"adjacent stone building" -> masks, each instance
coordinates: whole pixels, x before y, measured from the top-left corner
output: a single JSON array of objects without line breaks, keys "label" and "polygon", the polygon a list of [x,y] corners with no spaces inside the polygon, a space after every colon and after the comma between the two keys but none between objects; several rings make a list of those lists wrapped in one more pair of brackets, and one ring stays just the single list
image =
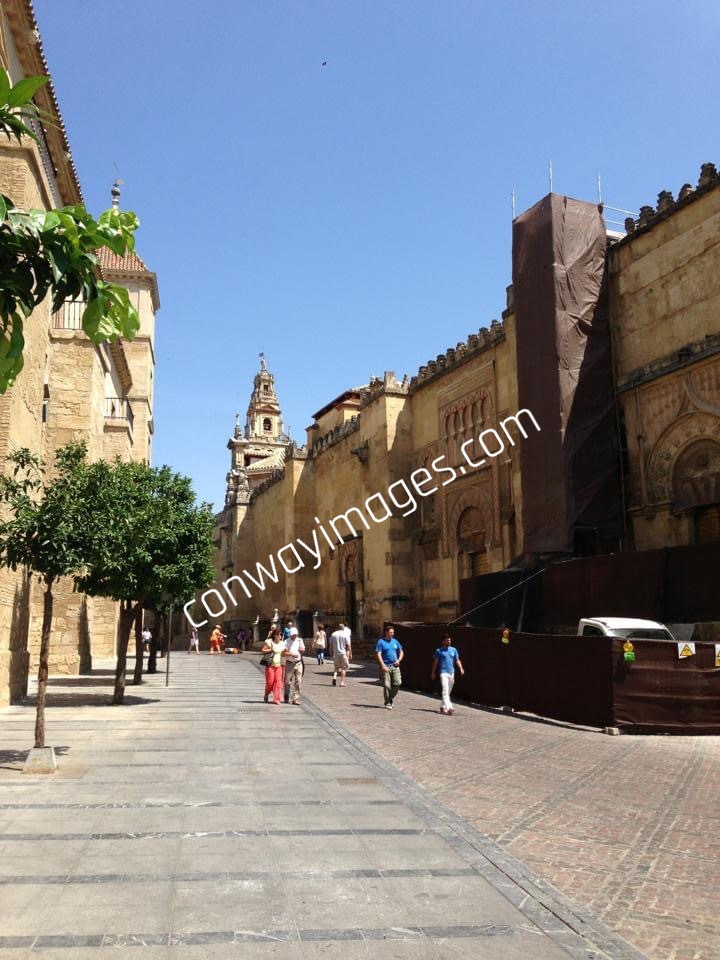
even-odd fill
[{"label": "adjacent stone building", "polygon": [[[25,366],[13,387],[0,398],[0,465],[10,451],[24,446],[51,463],[56,449],[73,439],[87,441],[90,458],[150,460],[153,429],[154,324],[159,302],[156,278],[136,253],[121,258],[102,249],[99,266],[104,278],[127,287],[142,319],[139,333],[132,343],[94,345],[79,328],[83,304],[69,301],[54,315],[47,300],[25,323]],[[53,124],[34,126],[40,141],[0,142],[0,190],[21,207],[47,209],[84,202],[53,87],[51,81],[35,96],[39,107],[51,116]],[[28,671],[38,650],[42,612],[40,589],[26,574],[0,568],[0,705],[20,698],[26,687]],[[50,666],[54,672],[76,672],[80,666],[88,666],[91,653],[111,657],[115,651],[116,604],[87,599],[72,591],[72,584],[61,583],[55,594],[55,611]],[[30,0],[3,0],[0,12],[0,57],[14,84],[24,76],[50,74]],[[119,189],[113,188],[113,203],[119,203]]]},{"label": "adjacent stone building", "polygon": [[[656,208],[644,207],[622,240],[605,228],[602,207],[550,194],[514,223],[513,280],[503,317],[426,363],[411,380],[390,374],[343,393],[314,414],[304,447],[291,442],[276,429],[281,420],[272,378],[263,358],[249,409],[256,410],[265,384],[273,383],[268,420],[249,415],[244,433],[236,425],[225,506],[216,519],[217,582],[201,618],[248,621],[299,610],[346,617],[357,628],[377,631],[385,619],[449,621],[462,614],[461,585],[486,574],[571,557],[720,539],[720,181],[714,165],[705,164],[697,187],[683,186],[677,200],[663,190]],[[296,555],[286,544],[310,543],[315,533],[322,552],[319,564],[300,546],[293,566],[276,561]],[[536,414],[540,430],[521,431],[511,417],[523,408]],[[271,442],[262,461],[246,457],[261,431]],[[369,514],[379,492],[393,512],[389,519]],[[501,440],[487,454],[478,437],[490,438],[493,429]],[[273,575],[259,577],[258,561]]]}]

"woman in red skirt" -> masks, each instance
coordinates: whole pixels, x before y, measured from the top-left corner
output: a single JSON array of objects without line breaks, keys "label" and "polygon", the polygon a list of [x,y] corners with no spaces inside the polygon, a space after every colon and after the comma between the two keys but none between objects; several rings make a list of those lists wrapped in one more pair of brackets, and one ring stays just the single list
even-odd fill
[{"label": "woman in red skirt", "polygon": [[265,688],[264,701],[267,702],[271,693],[275,704],[282,704],[284,680],[284,672],[283,657],[287,654],[287,650],[281,629],[278,627],[273,628],[262,649],[263,654],[271,654],[271,664],[265,667]]}]

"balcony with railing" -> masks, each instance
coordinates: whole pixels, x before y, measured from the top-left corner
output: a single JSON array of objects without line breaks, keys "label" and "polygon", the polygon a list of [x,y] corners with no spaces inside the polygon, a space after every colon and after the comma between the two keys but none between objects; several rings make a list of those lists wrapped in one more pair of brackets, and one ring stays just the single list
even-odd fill
[{"label": "balcony with railing", "polygon": [[127,426],[132,431],[134,424],[134,417],[132,407],[130,402],[127,398],[113,397],[106,397],[105,402],[105,411],[104,415],[107,426]]},{"label": "balcony with railing", "polygon": [[53,325],[54,329],[67,330],[82,330],[82,316],[86,306],[85,301],[69,300],[65,300],[57,312],[53,314]]}]

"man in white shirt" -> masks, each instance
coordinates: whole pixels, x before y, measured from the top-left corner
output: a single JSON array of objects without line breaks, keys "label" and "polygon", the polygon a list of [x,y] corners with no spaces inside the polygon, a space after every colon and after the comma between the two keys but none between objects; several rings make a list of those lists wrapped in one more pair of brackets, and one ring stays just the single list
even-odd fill
[{"label": "man in white shirt", "polygon": [[305,651],[304,641],[299,635],[296,627],[292,626],[288,637],[285,642],[288,653],[284,659],[285,665],[284,699],[286,703],[290,702],[294,705],[299,705],[303,666],[302,661],[302,655]]},{"label": "man in white shirt", "polygon": [[351,642],[351,629],[341,622],[336,630],[331,635],[332,648],[333,652],[334,670],[332,685],[335,686],[339,674],[340,680],[339,686],[346,686],[345,677],[352,657]]}]

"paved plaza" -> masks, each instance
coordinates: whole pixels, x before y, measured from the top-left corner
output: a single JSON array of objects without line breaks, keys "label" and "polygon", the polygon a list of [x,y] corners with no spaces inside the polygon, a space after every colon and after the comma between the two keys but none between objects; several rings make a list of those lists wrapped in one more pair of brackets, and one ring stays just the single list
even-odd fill
[{"label": "paved plaza", "polygon": [[[719,956],[717,870],[713,876],[718,821],[709,814],[718,786],[718,741],[710,739],[604,737],[598,733],[460,706],[453,717],[439,716],[434,699],[401,690],[394,712],[381,709],[381,692],[369,667],[355,668],[345,689],[330,686],[330,670],[308,662],[302,707],[265,705],[256,656],[173,656],[170,688],[160,673],[129,692],[124,708],[107,706],[111,675],[52,679],[47,740],[58,749],[61,769],[54,777],[26,777],[18,772],[32,735],[33,709],[25,705],[0,711],[0,959],[135,957],[139,958],[298,958],[328,956],[388,958],[587,958],[709,958]],[[635,943],[633,947],[608,930],[611,926]]]}]

